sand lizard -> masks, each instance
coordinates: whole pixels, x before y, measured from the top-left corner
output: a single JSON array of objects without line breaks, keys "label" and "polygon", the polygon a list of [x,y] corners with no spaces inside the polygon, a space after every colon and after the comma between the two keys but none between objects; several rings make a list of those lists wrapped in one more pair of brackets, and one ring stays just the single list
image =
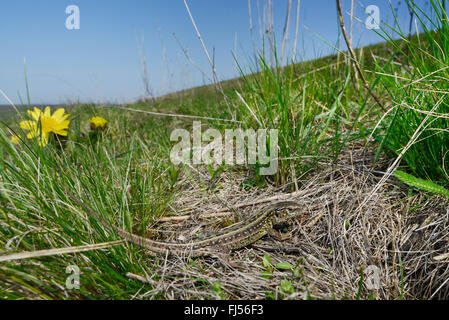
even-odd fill
[{"label": "sand lizard", "polygon": [[202,239],[189,242],[164,242],[142,237],[126,231],[114,225],[108,223],[90,207],[85,204],[70,192],[67,192],[70,198],[85,209],[92,218],[98,221],[105,227],[116,232],[119,236],[128,241],[146,249],[155,254],[184,255],[191,257],[214,255],[220,253],[245,247],[255,242],[271,231],[274,225],[280,225],[286,222],[290,218],[287,214],[282,217],[278,214],[280,208],[291,206],[297,206],[297,203],[292,201],[284,201],[273,204],[247,219],[234,224],[226,228],[219,232]]}]

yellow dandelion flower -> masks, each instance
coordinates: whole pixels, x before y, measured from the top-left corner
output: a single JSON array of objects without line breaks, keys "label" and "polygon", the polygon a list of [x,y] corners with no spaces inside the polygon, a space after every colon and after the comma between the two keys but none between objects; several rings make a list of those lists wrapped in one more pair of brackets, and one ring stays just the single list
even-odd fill
[{"label": "yellow dandelion flower", "polygon": [[45,146],[48,142],[50,134],[52,133],[63,136],[67,136],[68,133],[67,130],[70,123],[67,119],[70,114],[65,114],[65,110],[62,108],[57,109],[52,115],[51,112],[50,107],[47,106],[43,112],[39,109],[35,107],[33,111],[29,110],[27,111],[30,116],[32,120],[25,120],[20,123],[20,127],[25,130],[29,131],[27,135],[28,140],[37,137],[41,146]]},{"label": "yellow dandelion flower", "polygon": [[91,129],[94,130],[104,130],[106,126],[107,122],[106,120],[101,117],[94,116],[96,117],[93,117],[89,120]]},{"label": "yellow dandelion flower", "polygon": [[19,137],[15,136],[17,135],[13,135],[10,137],[10,141],[14,144],[16,145],[20,143],[20,141]]}]

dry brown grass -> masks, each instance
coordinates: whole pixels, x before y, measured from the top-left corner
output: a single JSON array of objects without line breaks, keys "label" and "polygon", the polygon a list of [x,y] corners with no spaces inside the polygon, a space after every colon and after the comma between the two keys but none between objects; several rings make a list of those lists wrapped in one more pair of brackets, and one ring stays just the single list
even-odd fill
[{"label": "dry brown grass", "polygon": [[[184,178],[184,191],[174,205],[174,209],[192,216],[178,223],[165,223],[163,227],[165,238],[170,238],[182,228],[181,234],[187,238],[196,236],[200,231],[221,228],[242,217],[252,214],[274,197],[296,201],[303,206],[299,216],[290,225],[291,238],[281,242],[267,236],[253,246],[233,252],[228,258],[201,258],[191,261],[179,258],[160,258],[162,267],[157,273],[157,278],[129,274],[131,278],[152,284],[153,290],[136,292],[136,298],[153,297],[164,297],[170,299],[206,299],[224,297],[235,299],[267,299],[267,291],[277,298],[360,299],[411,299],[448,298],[448,263],[443,259],[437,262],[434,257],[448,252],[448,231],[449,219],[446,200],[418,193],[410,197],[406,188],[393,178],[372,194],[373,189],[382,176],[379,170],[385,170],[386,163],[380,163],[371,172],[365,164],[372,162],[372,157],[363,157],[361,151],[353,151],[341,157],[338,167],[327,165],[322,171],[301,182],[302,187],[295,193],[287,192],[288,187],[243,190],[241,183],[247,178],[237,172],[223,174],[215,183],[215,188],[210,191],[207,171],[198,170],[189,178]],[[298,267],[298,272],[275,270],[269,280],[259,276],[265,269],[262,262],[266,253],[274,263],[287,262]],[[380,289],[370,290],[361,278],[363,272],[370,264],[380,269]],[[279,287],[283,279],[290,279],[295,289],[293,294],[283,294]],[[199,218],[201,214],[206,216],[219,210],[232,212],[226,217],[213,215],[210,219]],[[221,288],[220,294],[212,289],[218,281]],[[365,206],[359,207],[369,195],[370,199]],[[246,205],[251,202],[259,205]]]}]

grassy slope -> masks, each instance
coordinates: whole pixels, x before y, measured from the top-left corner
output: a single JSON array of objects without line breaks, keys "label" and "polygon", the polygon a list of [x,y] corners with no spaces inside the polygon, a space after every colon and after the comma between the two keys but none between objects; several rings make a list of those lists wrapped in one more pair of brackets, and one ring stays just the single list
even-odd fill
[{"label": "grassy slope", "polygon": [[[173,199],[182,196],[186,181],[184,169],[175,167],[169,162],[169,152],[172,145],[168,139],[173,128],[191,127],[191,120],[146,115],[98,106],[82,106],[71,110],[70,141],[64,149],[52,145],[44,150],[34,145],[14,147],[8,143],[8,134],[4,134],[0,143],[0,190],[0,256],[8,253],[74,246],[111,241],[117,238],[92,220],[88,221],[84,212],[72,204],[65,194],[64,189],[74,189],[84,195],[84,200],[108,220],[142,235],[151,235],[144,229],[156,218],[168,214],[172,211],[169,205]],[[0,264],[0,298],[8,299],[27,298],[130,298],[142,288],[142,283],[126,278],[126,272],[152,276],[153,283],[146,285],[145,289],[157,287],[164,259],[149,257],[143,250],[131,245],[89,252],[40,258]],[[320,139],[327,142],[326,157],[330,159],[337,157],[340,150],[347,147],[343,142],[349,143],[364,136],[359,130],[372,128],[381,112],[365,101],[363,91],[351,82],[345,83],[349,71],[344,56],[338,55],[288,67],[285,72],[289,87],[280,92],[293,99],[286,105],[297,117],[301,108],[313,109],[316,116],[324,116],[324,120],[313,118],[309,124],[313,126],[327,125],[324,131],[319,131]],[[226,118],[226,107],[220,93],[211,85],[164,96],[153,102],[140,102],[130,107],[155,111]],[[252,128],[252,120],[244,111],[235,94],[235,88],[255,104],[263,105],[265,95],[271,87],[263,89],[258,96],[241,78],[222,83],[230,100],[241,108],[238,117]],[[81,286],[79,290],[63,290],[68,275],[65,268],[70,265],[77,265],[81,270]],[[97,135],[90,133],[86,119],[94,115],[100,115],[109,121],[107,130]],[[203,279],[191,279],[196,290],[210,292],[210,297],[221,297],[220,288]],[[276,181],[278,185],[291,182],[293,172],[300,174],[304,162],[297,162],[293,171],[289,164]],[[364,48],[364,57],[370,57],[371,53],[388,59],[391,53],[388,46],[382,44]],[[209,266],[201,259],[188,262],[187,266],[199,266],[207,274]],[[170,298],[162,289],[151,294],[151,298]],[[364,63],[367,70],[372,68],[372,58],[367,58]],[[202,121],[206,125],[224,128],[220,123]],[[13,118],[8,122],[13,129],[17,128],[17,122]],[[363,114],[359,114],[360,107],[365,106]],[[309,150],[314,158],[317,150]],[[349,296],[353,297],[358,293],[350,291]],[[333,104],[337,111],[331,113]]]}]

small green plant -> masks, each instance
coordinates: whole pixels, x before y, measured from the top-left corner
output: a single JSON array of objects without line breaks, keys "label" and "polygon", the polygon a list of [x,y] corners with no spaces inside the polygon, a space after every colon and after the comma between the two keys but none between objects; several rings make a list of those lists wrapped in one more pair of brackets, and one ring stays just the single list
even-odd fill
[{"label": "small green plant", "polygon": [[279,270],[293,270],[294,266],[287,262],[278,262],[280,263],[276,264],[275,268]]},{"label": "small green plant", "polygon": [[222,287],[222,285],[220,281],[216,281],[212,286],[212,289],[215,294],[222,299],[226,299],[226,295],[223,290]]},{"label": "small green plant", "polygon": [[270,258],[267,254],[265,254],[262,260],[263,267],[266,269],[259,275],[262,278],[266,279],[270,279],[273,273],[274,268]]},{"label": "small green plant", "polygon": [[291,281],[286,279],[283,279],[280,284],[280,289],[281,293],[288,295],[293,293],[295,290],[295,289]]},{"label": "small green plant", "polygon": [[210,175],[209,189],[211,189],[211,190],[215,188],[216,182],[220,176],[221,173],[225,170],[226,166],[224,165],[218,166],[215,170],[212,163],[208,163],[208,168]]}]

